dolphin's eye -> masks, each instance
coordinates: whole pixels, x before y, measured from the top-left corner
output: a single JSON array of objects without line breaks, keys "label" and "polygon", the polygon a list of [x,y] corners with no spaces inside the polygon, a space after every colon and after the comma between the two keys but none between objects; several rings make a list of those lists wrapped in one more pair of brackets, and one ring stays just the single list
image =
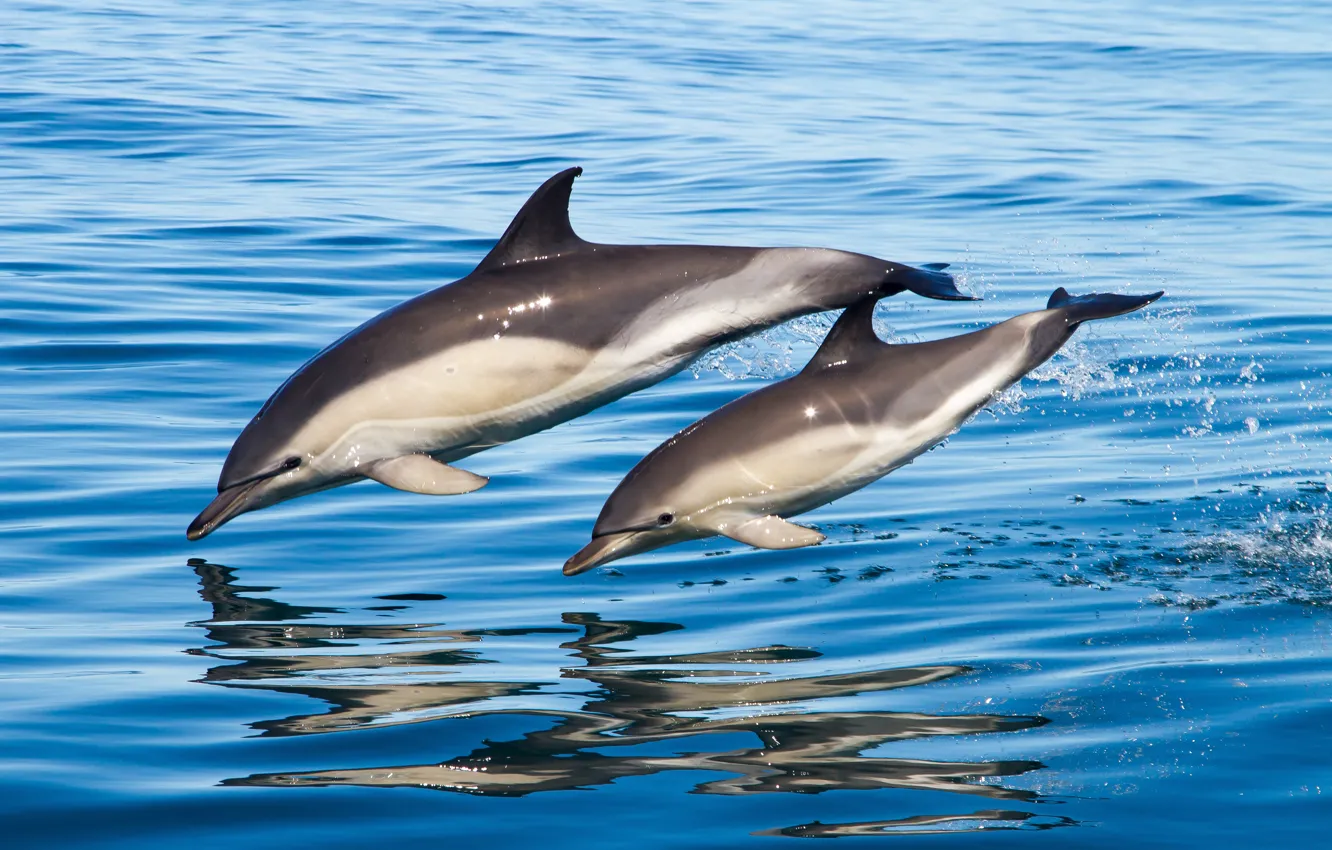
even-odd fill
[{"label": "dolphin's eye", "polygon": [[302,462],[301,458],[293,456],[283,461],[282,466],[282,470],[292,470],[298,468]]},{"label": "dolphin's eye", "polygon": [[664,512],[658,516],[657,521],[658,526],[663,527],[671,525],[674,521],[674,515],[669,512]]}]

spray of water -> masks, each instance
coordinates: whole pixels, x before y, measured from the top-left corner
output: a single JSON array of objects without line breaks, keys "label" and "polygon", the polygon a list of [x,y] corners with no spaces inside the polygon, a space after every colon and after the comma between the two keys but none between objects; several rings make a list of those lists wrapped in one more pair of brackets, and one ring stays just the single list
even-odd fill
[{"label": "spray of water", "polygon": [[[721,346],[698,360],[691,367],[691,374],[697,379],[710,372],[717,373],[730,380],[764,379],[775,380],[790,376],[801,369],[826,336],[839,314],[831,311],[800,317],[752,336]],[[905,343],[917,341],[916,336],[900,334],[881,311],[874,316],[874,328],[879,337],[889,343]],[[961,291],[983,296],[985,290],[977,284],[975,278],[964,273],[956,273],[955,279]]]}]

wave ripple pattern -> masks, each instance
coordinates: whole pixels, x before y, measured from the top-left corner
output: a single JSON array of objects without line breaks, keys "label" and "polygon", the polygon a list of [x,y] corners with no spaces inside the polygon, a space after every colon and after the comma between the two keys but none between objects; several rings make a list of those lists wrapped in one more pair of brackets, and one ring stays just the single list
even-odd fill
[{"label": "wave ripple pattern", "polygon": [[[782,846],[794,837],[1086,848],[1319,844],[1332,791],[1332,547],[1329,521],[1332,216],[1332,11],[1314,0],[1162,5],[1142,2],[639,4],[278,3],[12,3],[0,18],[0,806],[7,847],[389,847],[408,842],[519,848]],[[569,165],[584,166],[571,209],[577,231],[594,241],[833,246],[919,263],[947,261],[982,302],[954,305],[899,295],[878,311],[885,339],[936,339],[1041,306],[1052,290],[1168,293],[1151,311],[1084,330],[1065,351],[912,466],[804,518],[828,537],[814,548],[761,553],[720,538],[673,547],[567,580],[559,565],[583,544],[605,496],[644,453],[709,410],[802,366],[833,317],[810,317],[720,350],[681,375],[575,421],[461,463],[493,483],[470,496],[427,499],[366,482],[250,514],[196,545],[182,531],[210,497],[229,444],[278,383],[320,348],[377,312],[471,270],[534,186]]]}]

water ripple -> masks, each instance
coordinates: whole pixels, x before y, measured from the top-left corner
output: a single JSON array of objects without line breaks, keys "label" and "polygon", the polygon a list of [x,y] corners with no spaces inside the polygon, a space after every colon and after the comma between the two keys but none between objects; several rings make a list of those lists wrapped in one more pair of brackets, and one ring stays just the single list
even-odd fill
[{"label": "water ripple", "polygon": [[[1326,696],[1332,576],[1328,531],[1329,301],[1328,8],[1305,0],[1167,6],[1122,0],[1089,8],[1034,2],[953,9],[930,3],[640,6],[580,0],[562,5],[143,3],[125,6],[11,2],[0,41],[0,166],[9,187],[0,217],[0,662],[0,769],[6,837],[20,846],[346,846],[451,839],[494,846],[567,845],[728,847],[794,837],[894,836],[899,841],[989,842],[1032,830],[1053,846],[1318,844],[1329,777],[1317,746],[1332,724]],[[666,549],[569,581],[557,567],[582,544],[607,492],[652,446],[723,403],[803,366],[833,317],[811,316],[715,352],[687,373],[563,426],[467,460],[493,483],[462,499],[429,499],[362,483],[248,515],[199,546],[185,543],[183,527],[212,494],[228,445],[276,385],[323,346],[382,310],[470,271],[540,180],[582,164],[570,212],[579,232],[596,241],[834,246],[912,262],[951,262],[979,304],[885,300],[875,327],[893,342],[941,338],[1041,306],[1052,291],[1168,291],[1152,313],[1101,324],[915,464],[806,518],[828,536],[813,549],[761,553],[719,538]]]}]

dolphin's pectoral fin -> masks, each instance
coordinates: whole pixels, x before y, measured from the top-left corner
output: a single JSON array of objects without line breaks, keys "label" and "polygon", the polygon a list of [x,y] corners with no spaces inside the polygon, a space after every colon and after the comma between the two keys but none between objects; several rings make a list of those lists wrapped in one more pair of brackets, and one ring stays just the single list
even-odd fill
[{"label": "dolphin's pectoral fin", "polygon": [[422,454],[412,454],[375,462],[361,472],[366,477],[393,488],[405,491],[429,495],[454,495],[468,493],[479,489],[488,483],[488,478],[453,467]]},{"label": "dolphin's pectoral fin", "polygon": [[825,535],[806,527],[785,520],[774,515],[769,515],[747,521],[738,525],[719,530],[719,534],[742,543],[764,549],[790,549],[814,545],[824,540]]}]

